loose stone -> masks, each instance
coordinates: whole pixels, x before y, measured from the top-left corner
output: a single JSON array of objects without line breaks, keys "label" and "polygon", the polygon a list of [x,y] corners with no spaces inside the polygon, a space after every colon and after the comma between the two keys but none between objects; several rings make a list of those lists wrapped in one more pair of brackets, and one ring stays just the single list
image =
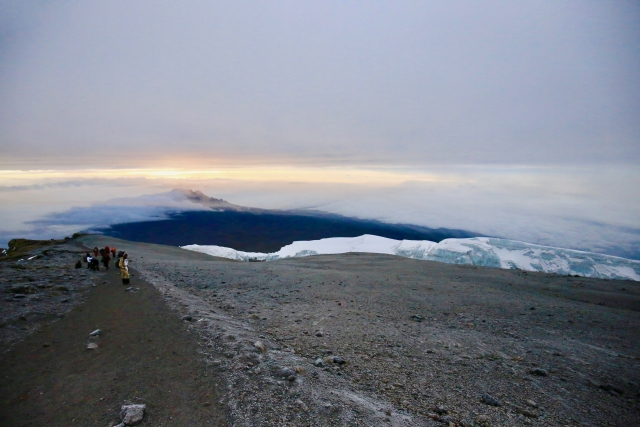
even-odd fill
[{"label": "loose stone", "polygon": [[475,420],[477,424],[483,427],[488,427],[490,424],[490,418],[486,415],[478,415]]},{"label": "loose stone", "polygon": [[438,406],[434,408],[434,412],[435,412],[440,415],[445,414],[448,412],[447,408],[442,405],[438,405]]},{"label": "loose stone", "polygon": [[254,347],[261,352],[263,352],[263,353],[267,351],[267,347],[266,346],[263,342],[258,340],[254,343]]},{"label": "loose stone", "polygon": [[502,406],[502,404],[499,400],[488,394],[483,394],[481,398],[481,401],[486,404],[492,406],[498,407]]},{"label": "loose stone", "polygon": [[280,376],[288,378],[296,375],[295,371],[292,369],[288,368],[284,367],[286,368],[282,368],[280,372]]},{"label": "loose stone", "polygon": [[547,371],[543,369],[539,368],[536,368],[529,371],[531,374],[539,376],[546,377],[549,375]]},{"label": "loose stone", "polygon": [[146,408],[146,404],[133,404],[129,405],[123,405],[121,411],[120,415],[122,422],[126,425],[132,426],[141,423],[144,417],[144,412]]},{"label": "loose stone", "polygon": [[333,363],[340,365],[344,365],[346,362],[345,360],[339,357],[335,356],[333,358]]}]

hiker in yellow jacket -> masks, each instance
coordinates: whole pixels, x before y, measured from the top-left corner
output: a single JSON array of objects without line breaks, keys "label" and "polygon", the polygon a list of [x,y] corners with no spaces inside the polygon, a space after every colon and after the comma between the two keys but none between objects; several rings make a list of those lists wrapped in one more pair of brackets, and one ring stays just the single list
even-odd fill
[{"label": "hiker in yellow jacket", "polygon": [[130,277],[128,269],[128,254],[124,253],[120,259],[118,265],[120,269],[122,280],[123,285],[127,285],[130,284]]}]

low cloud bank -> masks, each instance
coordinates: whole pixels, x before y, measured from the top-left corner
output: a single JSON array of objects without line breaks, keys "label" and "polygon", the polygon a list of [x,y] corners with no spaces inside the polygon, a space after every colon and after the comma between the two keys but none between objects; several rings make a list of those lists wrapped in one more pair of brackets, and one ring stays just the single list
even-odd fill
[{"label": "low cloud bank", "polygon": [[0,229],[0,243],[13,237],[56,238],[78,231],[120,223],[164,219],[171,213],[204,209],[201,205],[192,202],[169,190],[176,187],[198,189],[210,196],[224,199],[237,205],[270,209],[315,209],[346,216],[392,223],[414,224],[434,228],[461,229],[480,234],[543,245],[589,251],[640,260],[640,173],[637,168],[593,168],[589,169],[543,168],[467,168],[429,169],[432,179],[389,185],[374,184],[250,181],[225,179],[205,180],[138,179],[134,180],[111,179],[45,183],[0,188],[0,215],[3,219]]}]

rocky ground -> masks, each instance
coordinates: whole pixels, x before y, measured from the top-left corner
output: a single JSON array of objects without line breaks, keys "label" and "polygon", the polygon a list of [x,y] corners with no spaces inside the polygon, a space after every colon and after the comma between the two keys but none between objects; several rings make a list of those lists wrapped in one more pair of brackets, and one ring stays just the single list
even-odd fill
[{"label": "rocky ground", "polygon": [[[112,243],[129,252],[134,273],[133,284],[146,280],[154,286],[142,289],[149,295],[157,290],[172,311],[155,306],[154,321],[181,321],[185,337],[198,343],[198,355],[190,358],[204,360],[217,396],[213,405],[221,409],[213,425],[256,426],[639,426],[640,414],[640,283],[589,279],[466,266],[457,266],[372,254],[309,257],[272,262],[240,263],[168,247],[120,241],[99,236],[86,236],[71,243],[94,247]],[[18,283],[20,268],[2,267],[8,291],[2,310],[13,310],[26,302],[13,302],[13,286],[41,281],[39,273]],[[159,408],[172,407],[172,396],[158,391],[144,400],[155,412],[154,425],[174,425]],[[18,330],[8,344],[34,329],[21,329],[23,321],[13,313],[0,331]],[[92,284],[85,270],[75,272],[67,266],[62,271],[85,289]],[[212,397],[204,397],[201,384],[191,392],[198,411],[211,405]],[[55,295],[52,312],[67,310],[62,295]],[[126,395],[122,391],[117,399],[106,389],[100,390],[113,406]],[[103,278],[94,274],[95,290],[112,289],[101,285]],[[191,378],[196,370],[191,366],[180,378]],[[59,322],[68,320],[81,305]],[[27,293],[19,301],[34,298]]]},{"label": "rocky ground", "polygon": [[86,267],[85,263],[81,269],[75,269],[75,263],[82,258],[82,249],[72,241],[53,241],[46,245],[29,245],[27,240],[27,244],[20,245],[16,256],[0,258],[0,349],[8,349],[14,344],[46,324],[63,317],[67,312],[84,300],[87,291],[96,283],[94,275]]},{"label": "rocky ground", "polygon": [[311,257],[264,263],[243,263],[213,258],[193,260],[176,257],[175,249],[128,243],[134,266],[153,284],[193,331],[197,332],[204,357],[216,368],[226,385],[224,400],[234,426],[276,425],[309,426],[331,425],[462,426],[498,425],[503,426],[625,426],[640,424],[640,345],[637,340],[640,323],[640,283],[602,280],[466,266],[457,266],[370,254]]}]

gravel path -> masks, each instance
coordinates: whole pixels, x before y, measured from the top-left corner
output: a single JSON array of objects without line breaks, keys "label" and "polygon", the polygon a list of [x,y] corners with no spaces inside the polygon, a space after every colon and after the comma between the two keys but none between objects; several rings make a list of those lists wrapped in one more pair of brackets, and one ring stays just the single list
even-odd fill
[{"label": "gravel path", "polygon": [[[466,266],[458,266],[370,254],[310,257],[265,263],[244,263],[219,259],[174,248],[130,242],[115,243],[130,253],[132,264],[159,292],[198,339],[207,364],[221,379],[225,391],[222,400],[235,426],[364,426],[381,425],[404,426],[633,426],[640,420],[640,283],[602,280]],[[91,236],[83,238],[88,246],[100,246],[113,239]]]},{"label": "gravel path", "polygon": [[[75,270],[73,266],[79,255],[79,247],[71,243],[45,248],[40,257],[26,262],[4,261],[0,264],[3,288],[7,296],[0,305],[3,323],[0,333],[3,345],[0,357],[0,426],[91,426],[108,427],[118,425],[120,408],[124,403],[143,403],[147,405],[144,425],[163,426],[227,426],[225,408],[220,408],[218,395],[221,385],[215,372],[203,362],[195,336],[189,333],[182,321],[171,312],[156,289],[140,279],[137,271],[133,271],[132,285],[137,292],[126,291],[116,270],[93,272],[85,268]],[[88,335],[99,328],[102,332],[93,338]]]}]

